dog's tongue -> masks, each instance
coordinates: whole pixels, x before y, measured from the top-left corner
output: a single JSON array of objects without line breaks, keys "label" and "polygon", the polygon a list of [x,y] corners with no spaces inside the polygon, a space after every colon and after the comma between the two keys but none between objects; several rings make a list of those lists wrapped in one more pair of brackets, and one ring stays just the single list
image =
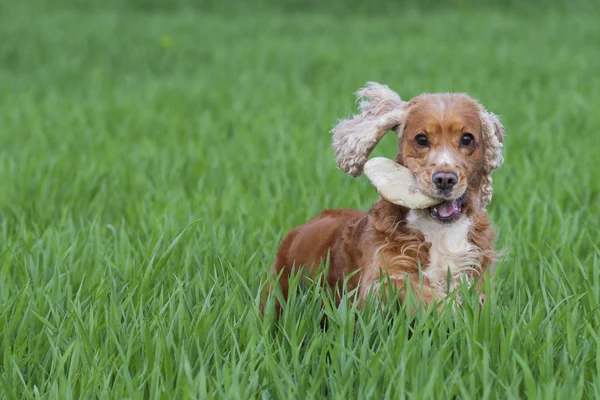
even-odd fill
[{"label": "dog's tongue", "polygon": [[460,211],[457,200],[453,200],[451,201],[447,201],[440,203],[437,207],[438,214],[442,217],[445,218],[449,217],[456,213]]}]

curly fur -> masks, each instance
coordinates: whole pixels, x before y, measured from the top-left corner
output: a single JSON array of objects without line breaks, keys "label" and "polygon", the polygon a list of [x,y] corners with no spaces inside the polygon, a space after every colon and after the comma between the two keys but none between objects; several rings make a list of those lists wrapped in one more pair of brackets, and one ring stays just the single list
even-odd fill
[{"label": "curly fur", "polygon": [[[356,92],[360,113],[349,119],[343,119],[331,130],[336,159],[340,169],[354,177],[360,176],[371,152],[386,133],[393,129],[401,141],[410,103],[402,101],[399,95],[387,86],[374,82],[369,82],[366,86]],[[491,202],[493,192],[491,175],[493,171],[501,166],[503,162],[503,149],[504,129],[497,116],[481,107],[480,117],[486,144],[484,164],[485,176],[483,184],[482,209]]]},{"label": "curly fur", "polygon": [[[277,278],[287,300],[289,275],[293,267],[303,266],[305,275],[314,276],[318,267],[329,258],[329,268],[326,284],[339,289],[346,277],[349,290],[357,289],[361,305],[374,288],[380,293],[391,293],[380,279],[382,275],[390,277],[389,285],[398,287],[403,300],[409,287],[424,306],[441,300],[464,279],[471,283],[481,275],[476,288],[481,289],[497,258],[493,245],[495,234],[484,208],[492,200],[491,173],[503,164],[504,129],[496,115],[487,111],[474,100],[464,94],[443,94],[421,95],[406,103],[387,86],[370,83],[358,92],[360,114],[339,122],[333,130],[333,145],[339,168],[355,177],[360,175],[370,153],[387,131],[394,130],[399,138],[398,162],[406,166],[423,181],[434,187],[431,177],[436,168],[455,169],[463,191],[466,186],[467,196],[458,221],[445,225],[432,219],[428,210],[409,210],[381,199],[377,200],[368,212],[346,209],[326,210],[303,225],[292,229],[281,242],[271,273]],[[478,145],[464,148],[456,143],[466,129],[476,135]],[[420,132],[430,133],[434,142],[431,148],[418,147],[415,138]]]},{"label": "curly fur", "polygon": [[335,154],[340,169],[355,177],[360,176],[370,153],[381,139],[389,130],[394,129],[401,133],[401,126],[406,117],[405,104],[401,99],[399,95],[384,85],[370,82],[367,86],[356,93],[359,104],[360,114],[353,116],[353,118],[340,121],[332,131]]},{"label": "curly fur", "polygon": [[492,185],[492,172],[503,164],[503,143],[505,131],[498,118],[495,114],[486,111],[482,109],[481,113],[482,127],[482,131],[486,140],[486,144],[484,160],[484,167],[485,175],[482,190],[482,208],[491,202],[493,192]]}]

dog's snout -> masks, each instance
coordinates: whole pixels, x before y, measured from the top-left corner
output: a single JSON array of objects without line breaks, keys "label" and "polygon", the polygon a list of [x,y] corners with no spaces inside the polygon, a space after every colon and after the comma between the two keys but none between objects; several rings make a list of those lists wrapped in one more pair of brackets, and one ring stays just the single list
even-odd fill
[{"label": "dog's snout", "polygon": [[458,181],[458,177],[457,174],[450,172],[437,172],[433,174],[432,179],[437,188],[441,190],[448,190],[454,187]]}]

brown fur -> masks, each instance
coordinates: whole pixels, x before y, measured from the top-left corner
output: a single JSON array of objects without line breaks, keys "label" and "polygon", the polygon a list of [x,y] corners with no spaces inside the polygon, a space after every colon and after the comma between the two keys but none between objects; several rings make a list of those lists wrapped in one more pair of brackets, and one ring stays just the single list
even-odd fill
[{"label": "brown fur", "polygon": [[[427,195],[448,198],[457,197],[466,190],[468,199],[463,207],[463,218],[468,219],[468,235],[464,240],[476,260],[468,279],[475,279],[483,272],[492,268],[497,256],[493,246],[495,234],[484,208],[491,193],[489,173],[501,163],[501,154],[492,151],[490,141],[497,139],[494,146],[502,145],[504,130],[493,113],[488,120],[480,105],[474,100],[464,94],[428,94],[419,96],[407,103],[401,101],[398,95],[385,97],[386,93],[382,88],[377,94],[381,97],[378,108],[364,103],[364,112],[353,120],[340,123],[343,130],[336,145],[340,165],[347,165],[346,171],[356,176],[362,171],[362,166],[374,144],[354,137],[360,134],[356,126],[367,126],[375,111],[384,109],[387,129],[395,130],[400,139],[396,161],[410,169],[416,177],[420,190]],[[367,213],[351,209],[326,210],[303,225],[292,229],[283,240],[278,250],[272,270],[273,277],[281,274],[280,284],[286,299],[288,294],[288,279],[292,266],[304,268],[303,275],[314,277],[319,266],[330,256],[327,283],[333,288],[339,288],[345,277],[357,272],[348,282],[348,290],[358,289],[359,304],[363,305],[373,286],[378,287],[381,274],[389,274],[390,281],[400,292],[400,301],[404,300],[407,288],[406,279],[410,279],[410,288],[423,305],[433,305],[448,295],[419,271],[445,267],[431,264],[432,243],[426,240],[425,233],[430,220],[438,224],[440,230],[449,228],[431,218],[426,210],[409,210],[379,198]],[[452,194],[440,194],[432,180],[432,174],[441,170],[456,173],[458,181]],[[465,132],[472,134],[475,139],[473,146],[461,146],[460,141]],[[414,139],[418,134],[425,134],[429,140],[429,147],[420,146]],[[380,122],[373,136],[377,140],[382,137]],[[388,126],[391,113],[395,113],[393,127]],[[492,139],[486,135],[491,126],[494,130]],[[485,281],[481,280],[476,287],[481,288]]]}]

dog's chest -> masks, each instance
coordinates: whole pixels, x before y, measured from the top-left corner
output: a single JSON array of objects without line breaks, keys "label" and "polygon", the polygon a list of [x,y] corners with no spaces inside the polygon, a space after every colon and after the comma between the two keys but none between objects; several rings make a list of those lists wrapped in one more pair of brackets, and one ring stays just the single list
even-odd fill
[{"label": "dog's chest", "polygon": [[426,217],[419,216],[411,212],[408,219],[409,224],[412,228],[420,230],[424,235],[426,241],[431,243],[429,254],[429,264],[423,268],[423,275],[429,279],[431,285],[444,293],[448,293],[457,287],[461,279],[467,278],[469,274],[478,268],[478,248],[469,241],[468,235],[472,223],[470,219],[464,218],[454,223],[446,225],[440,224]]}]

